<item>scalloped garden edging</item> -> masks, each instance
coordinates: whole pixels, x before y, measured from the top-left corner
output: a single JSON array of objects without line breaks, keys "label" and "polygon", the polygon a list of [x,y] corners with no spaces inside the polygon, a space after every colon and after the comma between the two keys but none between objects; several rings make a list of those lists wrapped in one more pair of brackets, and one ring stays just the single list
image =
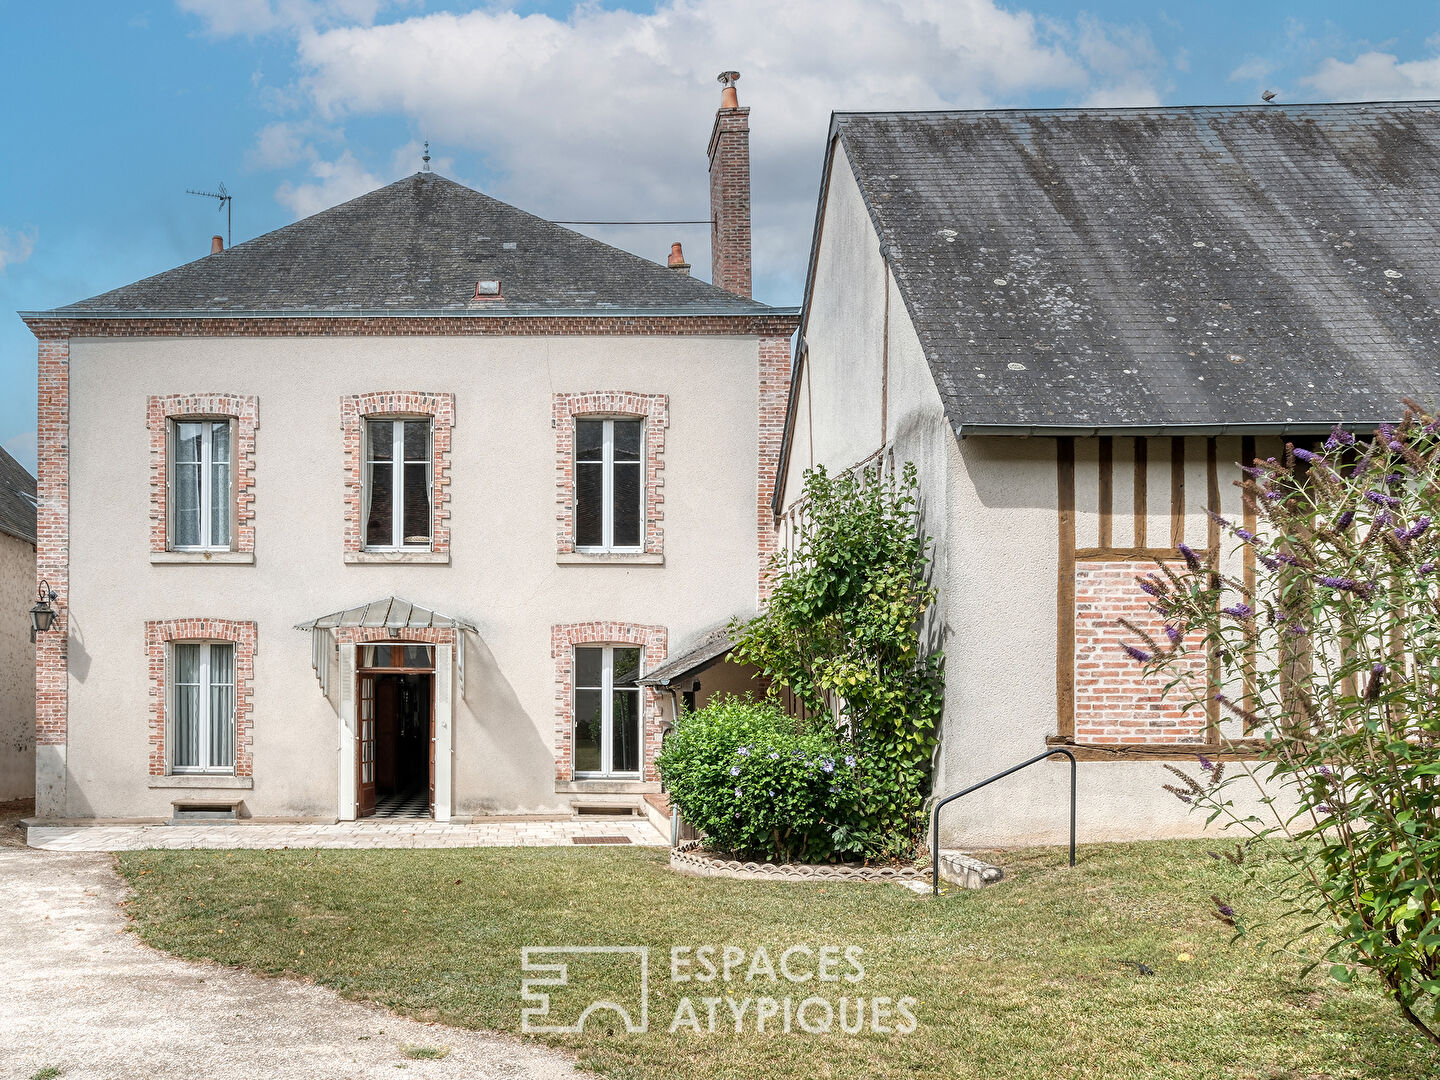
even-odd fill
[{"label": "scalloped garden edging", "polygon": [[[670,864],[672,870],[692,876],[755,880],[801,882],[929,884],[929,871],[912,866],[865,866],[858,864],[784,864],[747,862],[725,858],[705,852],[701,840],[691,840],[671,849]],[[941,878],[947,882],[965,889],[979,889],[1003,880],[1003,870],[959,852],[941,851]]]},{"label": "scalloped garden edging", "polygon": [[891,883],[928,880],[926,872],[911,866],[885,866],[873,867],[856,864],[785,864],[744,862],[706,853],[702,850],[700,841],[693,840],[671,849],[670,862],[672,870],[694,876],[776,881],[817,882]]}]

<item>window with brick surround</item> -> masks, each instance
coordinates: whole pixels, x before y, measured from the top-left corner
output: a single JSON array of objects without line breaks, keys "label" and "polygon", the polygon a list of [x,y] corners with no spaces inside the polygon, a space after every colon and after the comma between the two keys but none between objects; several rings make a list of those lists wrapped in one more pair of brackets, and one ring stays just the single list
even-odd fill
[{"label": "window with brick surround", "polygon": [[146,416],[151,438],[151,554],[170,552],[254,552],[254,456],[258,409],[257,398],[222,394],[193,394],[149,397]]},{"label": "window with brick surround", "polygon": [[561,782],[607,775],[649,781],[659,779],[654,762],[660,750],[661,717],[657,690],[638,686],[638,677],[664,660],[669,646],[666,627],[613,621],[599,621],[552,626],[552,656],[556,665],[556,776]]},{"label": "window with brick surround", "polygon": [[149,745],[149,773],[153,776],[194,773],[252,776],[251,741],[253,678],[258,626],[255,622],[200,618],[146,622],[146,637],[151,703]]},{"label": "window with brick surround", "polygon": [[557,549],[560,554],[610,553],[655,556],[663,554],[664,450],[668,416],[668,397],[623,391],[591,391],[554,395],[552,419],[556,434]]},{"label": "window with brick surround", "polygon": [[450,467],[455,407],[454,394],[417,391],[385,391],[341,397],[341,416],[345,456],[344,521],[344,549],[347,562],[418,559],[429,562],[450,552],[449,505]]}]

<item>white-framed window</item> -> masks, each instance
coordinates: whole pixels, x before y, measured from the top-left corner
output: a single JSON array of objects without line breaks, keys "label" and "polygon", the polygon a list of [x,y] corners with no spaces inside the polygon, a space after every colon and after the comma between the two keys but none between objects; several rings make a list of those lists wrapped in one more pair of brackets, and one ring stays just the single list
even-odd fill
[{"label": "white-framed window", "polygon": [[574,650],[574,727],[572,745],[573,768],[577,776],[599,776],[640,777],[643,728],[641,720],[642,696],[639,684],[641,648],[632,646],[577,646]]},{"label": "white-framed window", "polygon": [[643,543],[645,514],[644,447],[644,421],[631,418],[577,418],[575,422],[575,545],[581,551],[640,551]]},{"label": "white-framed window", "polygon": [[430,419],[403,418],[399,419],[368,419],[365,424],[366,442],[365,482],[367,501],[365,544],[369,550],[429,550],[432,536],[432,423]]},{"label": "white-framed window", "polygon": [[231,550],[234,539],[234,441],[233,421],[229,419],[179,419],[172,423],[170,534],[171,547],[175,550],[204,551]]},{"label": "white-framed window", "polygon": [[172,773],[233,773],[235,768],[236,714],[235,650],[232,642],[174,642],[170,644],[172,681],[170,701],[170,769]]}]

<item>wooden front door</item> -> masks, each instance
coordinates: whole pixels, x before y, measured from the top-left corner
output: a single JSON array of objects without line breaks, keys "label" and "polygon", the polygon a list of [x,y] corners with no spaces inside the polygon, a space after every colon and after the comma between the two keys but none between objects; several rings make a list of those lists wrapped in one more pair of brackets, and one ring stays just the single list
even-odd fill
[{"label": "wooden front door", "polygon": [[374,814],[376,804],[376,681],[374,675],[360,674],[359,678],[359,698],[356,769],[357,773],[357,800],[356,813],[357,819]]},{"label": "wooden front door", "polygon": [[429,808],[433,818],[436,804],[436,773],[437,751],[435,710],[434,706],[435,680],[433,676],[429,679],[431,696],[429,716]]}]

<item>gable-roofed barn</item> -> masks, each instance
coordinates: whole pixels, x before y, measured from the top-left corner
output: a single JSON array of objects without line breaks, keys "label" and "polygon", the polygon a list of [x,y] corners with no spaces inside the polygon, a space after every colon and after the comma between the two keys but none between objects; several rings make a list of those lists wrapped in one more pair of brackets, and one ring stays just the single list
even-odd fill
[{"label": "gable-roofed barn", "polygon": [[[941,595],[930,634],[946,655],[947,696],[935,788],[951,792],[1056,744],[1079,755],[1082,840],[1187,833],[1200,826],[1161,786],[1160,764],[1222,754],[1246,733],[1213,703],[1195,710],[1159,697],[1120,650],[1117,617],[1147,618],[1133,578],[1186,545],[1220,550],[1225,568],[1243,575],[1244,558],[1206,512],[1245,519],[1235,482],[1241,464],[1345,423],[1362,428],[1400,417],[1402,395],[1440,402],[1440,103],[836,114],[831,123],[774,509],[785,530],[796,516],[805,468],[917,463],[927,529],[937,542],[933,576]],[[1058,764],[1040,766],[964,801],[943,833],[946,843],[1018,843],[1064,836],[1067,773]]]}]

